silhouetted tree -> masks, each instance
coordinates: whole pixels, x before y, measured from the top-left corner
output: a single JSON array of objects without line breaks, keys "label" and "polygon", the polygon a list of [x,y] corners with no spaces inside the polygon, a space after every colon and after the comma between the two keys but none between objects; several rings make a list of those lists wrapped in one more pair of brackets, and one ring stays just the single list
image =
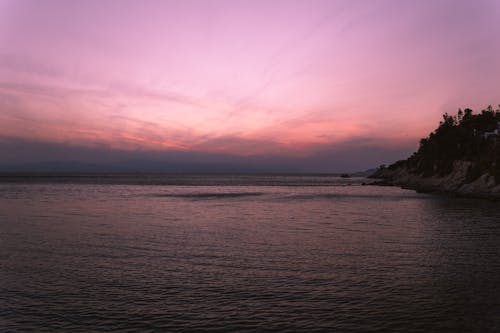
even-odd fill
[{"label": "silhouetted tree", "polygon": [[473,110],[469,108],[463,110],[459,109],[455,117],[445,113],[437,129],[430,133],[428,137],[421,139],[418,151],[405,161],[399,161],[388,167],[394,169],[402,165],[409,167],[413,172],[425,175],[444,175],[452,171],[454,160],[464,160],[473,162],[468,174],[469,180],[473,180],[486,172],[494,176],[498,183],[500,183],[500,137],[493,135],[485,135],[485,133],[491,132],[498,128],[500,121],[500,107],[496,110],[489,106],[479,114],[474,114]]}]

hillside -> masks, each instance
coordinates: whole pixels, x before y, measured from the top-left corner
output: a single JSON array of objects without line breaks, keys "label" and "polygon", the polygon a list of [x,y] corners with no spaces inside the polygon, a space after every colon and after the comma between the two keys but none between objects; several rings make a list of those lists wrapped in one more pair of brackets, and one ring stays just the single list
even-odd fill
[{"label": "hillside", "polygon": [[495,110],[490,106],[476,115],[471,109],[459,110],[455,116],[444,114],[438,128],[426,138],[421,139],[419,150],[407,159],[399,161],[387,167],[382,166],[372,177],[383,179],[385,184],[396,185],[425,192],[442,192],[462,195],[484,197],[500,197],[500,109]]}]

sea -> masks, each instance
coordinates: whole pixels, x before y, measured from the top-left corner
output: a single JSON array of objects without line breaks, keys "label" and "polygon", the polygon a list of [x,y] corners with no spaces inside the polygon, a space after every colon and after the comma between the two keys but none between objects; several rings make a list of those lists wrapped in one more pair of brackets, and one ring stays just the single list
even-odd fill
[{"label": "sea", "polygon": [[419,193],[395,187],[364,186],[368,179],[338,177],[333,175],[109,174],[38,175],[0,175],[0,332],[500,332],[500,206],[498,201],[458,198]]}]

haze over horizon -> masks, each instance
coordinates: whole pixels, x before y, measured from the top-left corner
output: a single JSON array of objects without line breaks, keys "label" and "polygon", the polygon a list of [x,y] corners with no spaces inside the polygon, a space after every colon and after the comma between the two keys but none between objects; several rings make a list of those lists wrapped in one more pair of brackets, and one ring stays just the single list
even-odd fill
[{"label": "haze over horizon", "polygon": [[170,162],[180,165],[232,165],[236,169],[332,172],[361,170],[406,157],[416,149],[419,140],[435,128],[444,112],[453,113],[459,108],[470,107],[477,111],[500,100],[497,87],[500,74],[500,2],[492,0],[376,1],[200,1],[29,1],[0,0],[0,165],[61,161],[89,163],[117,163],[134,160]]}]

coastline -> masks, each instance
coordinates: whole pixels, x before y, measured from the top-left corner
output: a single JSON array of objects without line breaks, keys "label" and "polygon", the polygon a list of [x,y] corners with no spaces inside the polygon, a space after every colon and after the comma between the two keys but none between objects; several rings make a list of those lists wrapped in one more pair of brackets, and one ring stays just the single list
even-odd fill
[{"label": "coastline", "polygon": [[437,175],[425,176],[422,174],[417,173],[406,166],[401,166],[394,168],[384,168],[380,169],[369,177],[375,180],[367,185],[392,186],[397,186],[402,188],[414,190],[421,193],[429,193],[460,197],[464,197],[500,200],[500,184],[496,184],[493,176],[486,173],[471,182],[466,178],[472,163],[468,161],[454,161],[452,170],[449,174],[441,176]]}]

